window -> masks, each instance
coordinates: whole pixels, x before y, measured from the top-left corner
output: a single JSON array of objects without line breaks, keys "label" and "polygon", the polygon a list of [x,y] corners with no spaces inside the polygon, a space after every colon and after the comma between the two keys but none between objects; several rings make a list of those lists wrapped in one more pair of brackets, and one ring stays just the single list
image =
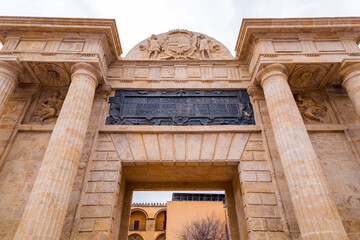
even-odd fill
[{"label": "window", "polygon": [[139,222],[140,221],[136,220],[134,222],[134,230],[139,230]]}]

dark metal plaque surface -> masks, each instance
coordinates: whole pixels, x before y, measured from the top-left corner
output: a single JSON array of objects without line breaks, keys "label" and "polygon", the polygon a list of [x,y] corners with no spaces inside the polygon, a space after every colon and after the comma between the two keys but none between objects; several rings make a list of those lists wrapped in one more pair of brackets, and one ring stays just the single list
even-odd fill
[{"label": "dark metal plaque surface", "polygon": [[106,125],[253,125],[255,124],[252,106],[250,102],[248,94],[245,90],[227,91],[211,91],[189,90],[163,91],[149,91],[117,90],[114,97],[110,97],[109,102],[111,104],[109,114],[106,120]]}]

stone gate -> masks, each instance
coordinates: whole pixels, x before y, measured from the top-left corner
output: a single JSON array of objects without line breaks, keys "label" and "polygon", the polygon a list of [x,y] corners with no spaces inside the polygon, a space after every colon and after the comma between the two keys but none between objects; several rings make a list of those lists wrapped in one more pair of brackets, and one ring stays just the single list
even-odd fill
[{"label": "stone gate", "polygon": [[360,18],[243,19],[234,57],[223,44],[204,34],[181,29],[153,35],[136,45],[125,57],[121,57],[122,51],[115,21],[105,19],[36,18],[28,17],[0,17],[0,41],[4,44],[0,55],[0,239],[126,239],[133,190],[225,190],[231,239],[360,239],[360,47]]}]

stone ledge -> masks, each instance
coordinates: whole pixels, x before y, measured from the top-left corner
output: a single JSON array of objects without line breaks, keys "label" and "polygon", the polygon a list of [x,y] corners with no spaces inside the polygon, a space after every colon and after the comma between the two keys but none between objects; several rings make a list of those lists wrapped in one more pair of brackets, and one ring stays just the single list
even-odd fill
[{"label": "stone ledge", "polygon": [[[103,125],[99,127],[99,133],[223,133],[227,132],[240,133],[259,133],[262,131],[262,127],[259,125],[227,125],[205,126],[147,126],[133,125],[129,126],[119,125]],[[307,132],[334,132],[332,131],[341,132],[347,130],[349,127],[345,125],[341,124],[316,124],[312,125],[306,125]],[[42,125],[40,124],[18,124],[18,130],[22,132],[51,132],[53,129],[55,124]]]},{"label": "stone ledge", "polygon": [[133,125],[129,126],[119,125],[103,125],[99,127],[99,132],[110,133],[138,132],[145,133],[170,133],[174,132],[179,133],[192,133],[215,132],[220,133],[225,132],[239,132],[246,133],[257,132],[261,132],[260,126],[256,125],[227,125],[205,126],[147,126]]},{"label": "stone ledge", "polygon": [[52,132],[55,125],[56,124],[48,124],[44,125],[38,124],[22,124],[18,125],[18,131],[27,132]]}]

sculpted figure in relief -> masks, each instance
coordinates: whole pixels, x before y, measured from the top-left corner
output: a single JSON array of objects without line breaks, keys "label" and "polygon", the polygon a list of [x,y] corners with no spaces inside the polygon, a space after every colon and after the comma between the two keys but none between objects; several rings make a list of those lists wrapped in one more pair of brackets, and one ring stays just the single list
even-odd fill
[{"label": "sculpted figure in relief", "polygon": [[199,49],[201,57],[201,59],[212,59],[211,53],[211,49],[210,42],[203,34],[200,34],[198,38],[198,43],[197,45]]},{"label": "sculpted figure in relief", "polygon": [[156,59],[159,54],[160,54],[161,50],[161,44],[158,40],[157,36],[154,34],[153,33],[149,42],[148,55],[149,53],[148,58],[151,59]]},{"label": "sculpted figure in relief", "polygon": [[327,109],[328,108],[324,105],[320,104],[316,102],[312,99],[308,97],[304,97],[300,94],[296,94],[295,97],[298,107],[303,109],[303,115],[309,119],[317,121],[323,121],[326,115]]},{"label": "sculpted figure in relief", "polygon": [[60,91],[56,90],[53,94],[52,97],[47,98],[43,101],[41,106],[41,110],[36,112],[35,113],[34,115],[38,117],[38,119],[42,122],[46,120],[51,118],[58,117],[59,113],[60,113],[61,107],[63,103],[63,98],[62,100]]}]

